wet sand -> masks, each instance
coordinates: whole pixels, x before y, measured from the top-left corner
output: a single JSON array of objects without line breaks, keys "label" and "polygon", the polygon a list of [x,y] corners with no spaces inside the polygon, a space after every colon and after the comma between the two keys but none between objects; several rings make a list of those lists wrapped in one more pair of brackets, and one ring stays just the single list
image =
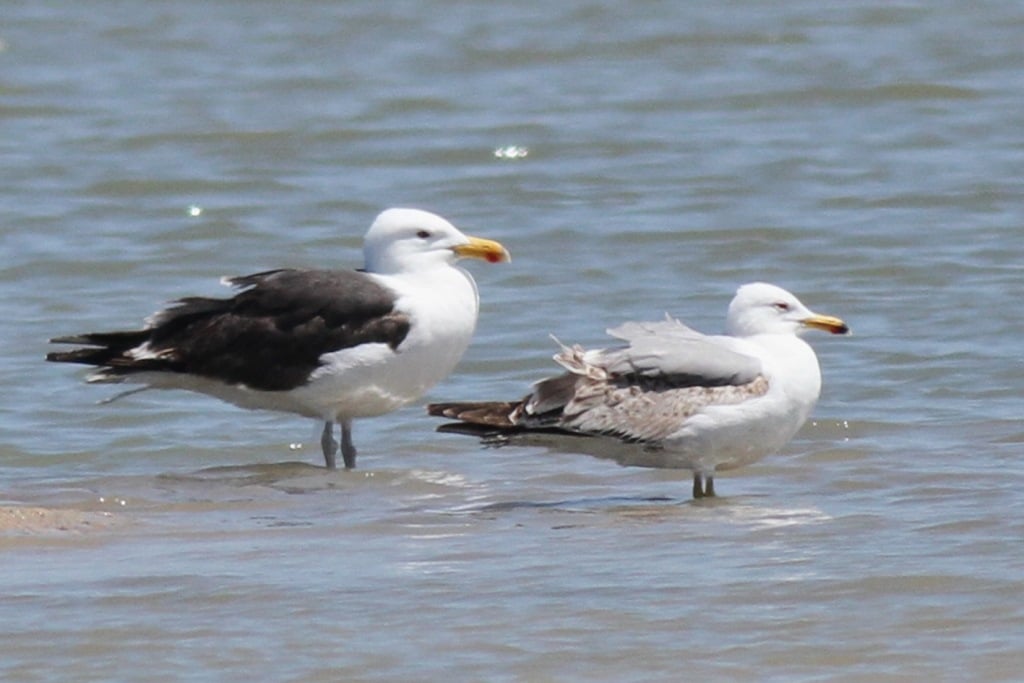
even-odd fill
[{"label": "wet sand", "polygon": [[1,506],[0,511],[0,536],[36,535],[57,533],[70,534],[82,534],[109,529],[122,523],[122,518],[109,512],[26,506]]}]

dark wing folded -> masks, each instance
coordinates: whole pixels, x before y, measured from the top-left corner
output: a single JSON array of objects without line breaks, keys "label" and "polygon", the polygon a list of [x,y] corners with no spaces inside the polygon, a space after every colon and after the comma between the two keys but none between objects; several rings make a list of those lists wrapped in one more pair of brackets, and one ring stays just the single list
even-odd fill
[{"label": "dark wing folded", "polygon": [[263,390],[285,390],[304,384],[324,354],[368,343],[382,343],[396,349],[410,330],[409,316],[394,309],[395,295],[364,273],[354,271],[276,270],[226,280],[230,284],[244,290],[229,299],[188,297],[149,318],[145,330],[81,335],[53,340],[99,347],[49,354],[48,360],[84,363],[101,366],[107,375],[120,375],[143,371],[158,371],[193,374]]}]

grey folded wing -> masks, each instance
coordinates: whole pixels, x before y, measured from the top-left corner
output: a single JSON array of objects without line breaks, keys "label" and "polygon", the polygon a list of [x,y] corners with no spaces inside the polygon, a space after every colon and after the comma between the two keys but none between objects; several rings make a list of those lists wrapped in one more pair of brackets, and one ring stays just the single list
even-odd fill
[{"label": "grey folded wing", "polygon": [[627,346],[601,352],[601,365],[613,376],[638,375],[651,378],[662,378],[677,387],[742,385],[753,381],[761,372],[761,360],[732,349],[734,338],[705,335],[672,318],[657,322],[628,322],[607,331],[610,335],[627,342]]}]

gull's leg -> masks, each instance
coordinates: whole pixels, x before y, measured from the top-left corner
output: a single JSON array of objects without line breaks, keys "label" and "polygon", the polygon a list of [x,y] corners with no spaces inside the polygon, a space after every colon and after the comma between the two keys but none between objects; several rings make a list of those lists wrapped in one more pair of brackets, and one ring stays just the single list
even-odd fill
[{"label": "gull's leg", "polygon": [[344,418],[340,420],[342,432],[341,450],[345,467],[347,469],[351,469],[355,468],[356,456],[357,452],[352,440],[352,421],[348,418]]},{"label": "gull's leg", "polygon": [[693,477],[693,485],[692,494],[694,499],[698,499],[716,496],[714,488],[713,476],[708,476],[698,472],[694,472]]},{"label": "gull's leg", "polygon": [[329,469],[336,469],[336,461],[335,457],[338,444],[333,437],[333,432],[334,422],[330,421],[325,421],[321,439],[321,444],[323,453],[325,460],[325,466]]}]

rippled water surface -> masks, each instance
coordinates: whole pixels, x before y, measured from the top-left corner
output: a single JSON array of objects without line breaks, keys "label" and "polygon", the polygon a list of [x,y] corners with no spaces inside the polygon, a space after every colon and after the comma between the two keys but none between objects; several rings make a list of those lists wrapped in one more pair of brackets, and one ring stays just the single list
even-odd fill
[{"label": "rippled water surface", "polygon": [[[541,5],[453,2],[203,3],[7,3],[0,26],[0,319],[4,385],[0,439],[1,679],[10,681],[667,680],[1011,681],[1024,667],[1024,496],[1021,317],[1024,174],[1024,11],[1018,3],[692,3],[571,1]],[[814,337],[826,380],[814,418],[782,453],[718,479],[719,499],[693,503],[687,473],[634,469],[541,445],[488,448],[469,437],[439,433],[420,405],[355,425],[361,468],[326,473],[308,420],[242,411],[193,394],[150,392],[99,406],[114,390],[83,384],[81,370],[42,363],[49,336],[132,325],[177,295],[221,294],[218,277],[284,266],[357,267],[362,233],[379,209],[395,205],[428,207],[472,233],[501,240],[515,256],[509,266],[472,265],[484,302],[476,341],[456,373],[428,399],[514,398],[553,368],[549,337],[595,345],[612,324],[671,313],[706,331],[717,331],[736,285],[763,279],[791,288],[813,309],[847,319],[853,338]]]}]

